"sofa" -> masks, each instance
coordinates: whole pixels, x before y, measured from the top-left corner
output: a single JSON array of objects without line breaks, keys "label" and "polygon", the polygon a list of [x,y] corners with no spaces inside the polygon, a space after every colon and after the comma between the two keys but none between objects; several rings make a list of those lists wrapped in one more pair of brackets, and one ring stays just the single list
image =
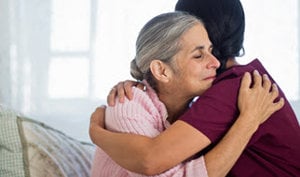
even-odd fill
[{"label": "sofa", "polygon": [[88,177],[89,175],[95,148],[94,144],[79,141],[43,123],[24,116],[0,104],[0,177]]}]

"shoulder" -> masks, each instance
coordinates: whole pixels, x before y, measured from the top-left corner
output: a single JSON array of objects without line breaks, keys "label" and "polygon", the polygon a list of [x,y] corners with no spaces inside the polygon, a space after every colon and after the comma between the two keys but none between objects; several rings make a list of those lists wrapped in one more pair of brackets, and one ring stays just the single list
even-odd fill
[{"label": "shoulder", "polygon": [[107,129],[120,132],[135,133],[146,135],[151,137],[156,136],[159,132],[163,130],[164,126],[163,125],[163,117],[160,112],[153,100],[148,94],[148,93],[144,91],[137,88],[133,88],[133,99],[131,100],[126,99],[123,103],[118,102],[112,107],[107,107],[105,114],[105,124]]},{"label": "shoulder", "polygon": [[133,109],[136,110],[141,110],[141,108],[147,107],[151,107],[153,106],[153,102],[152,100],[147,93],[147,92],[144,91],[135,87],[132,87],[133,98],[130,101],[129,99],[125,97],[125,99],[123,103],[122,103],[117,100],[116,99],[116,104],[113,106],[111,106],[107,107],[107,110],[110,111],[114,111],[123,112],[120,114],[123,114],[129,110]]},{"label": "shoulder", "polygon": [[140,89],[133,87],[132,91],[133,93],[133,99],[131,100],[125,99],[124,103],[121,103],[117,100],[115,106],[110,107],[107,107],[106,112],[106,117],[110,117],[110,121],[125,121],[129,120],[142,121],[148,121],[152,122],[162,120],[164,116],[164,111],[161,111],[161,107],[159,103],[163,104],[162,103],[157,101],[155,97],[154,99],[149,92],[150,91],[144,91]]}]

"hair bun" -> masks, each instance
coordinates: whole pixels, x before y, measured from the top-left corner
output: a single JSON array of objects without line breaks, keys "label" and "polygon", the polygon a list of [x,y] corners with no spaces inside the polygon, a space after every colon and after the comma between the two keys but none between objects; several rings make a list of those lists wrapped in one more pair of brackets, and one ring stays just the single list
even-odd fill
[{"label": "hair bun", "polygon": [[144,75],[141,71],[137,65],[136,60],[136,58],[134,58],[131,62],[130,69],[130,73],[132,77],[138,80],[142,80],[144,79],[143,76]]}]

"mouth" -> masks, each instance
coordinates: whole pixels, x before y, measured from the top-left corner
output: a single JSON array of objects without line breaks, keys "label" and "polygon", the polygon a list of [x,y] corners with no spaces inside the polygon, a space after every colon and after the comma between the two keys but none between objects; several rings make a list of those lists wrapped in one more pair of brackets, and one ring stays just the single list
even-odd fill
[{"label": "mouth", "polygon": [[214,76],[210,76],[203,79],[205,80],[215,80],[216,78],[215,74]]}]

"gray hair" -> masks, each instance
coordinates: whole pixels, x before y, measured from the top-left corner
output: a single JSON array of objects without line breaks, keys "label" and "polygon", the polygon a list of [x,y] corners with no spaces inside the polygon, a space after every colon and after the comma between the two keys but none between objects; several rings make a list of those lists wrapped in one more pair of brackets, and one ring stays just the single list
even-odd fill
[{"label": "gray hair", "polygon": [[150,80],[152,80],[152,74],[150,71],[150,64],[152,60],[160,60],[166,63],[171,63],[173,57],[180,49],[180,39],[183,34],[184,33],[198,23],[202,23],[199,19],[193,16],[183,12],[169,12],[157,16],[153,18],[147,23],[145,25],[140,32],[136,42],[136,54],[135,58],[131,61],[131,74],[135,79],[140,80],[146,79],[149,83],[149,84],[153,86]]}]

